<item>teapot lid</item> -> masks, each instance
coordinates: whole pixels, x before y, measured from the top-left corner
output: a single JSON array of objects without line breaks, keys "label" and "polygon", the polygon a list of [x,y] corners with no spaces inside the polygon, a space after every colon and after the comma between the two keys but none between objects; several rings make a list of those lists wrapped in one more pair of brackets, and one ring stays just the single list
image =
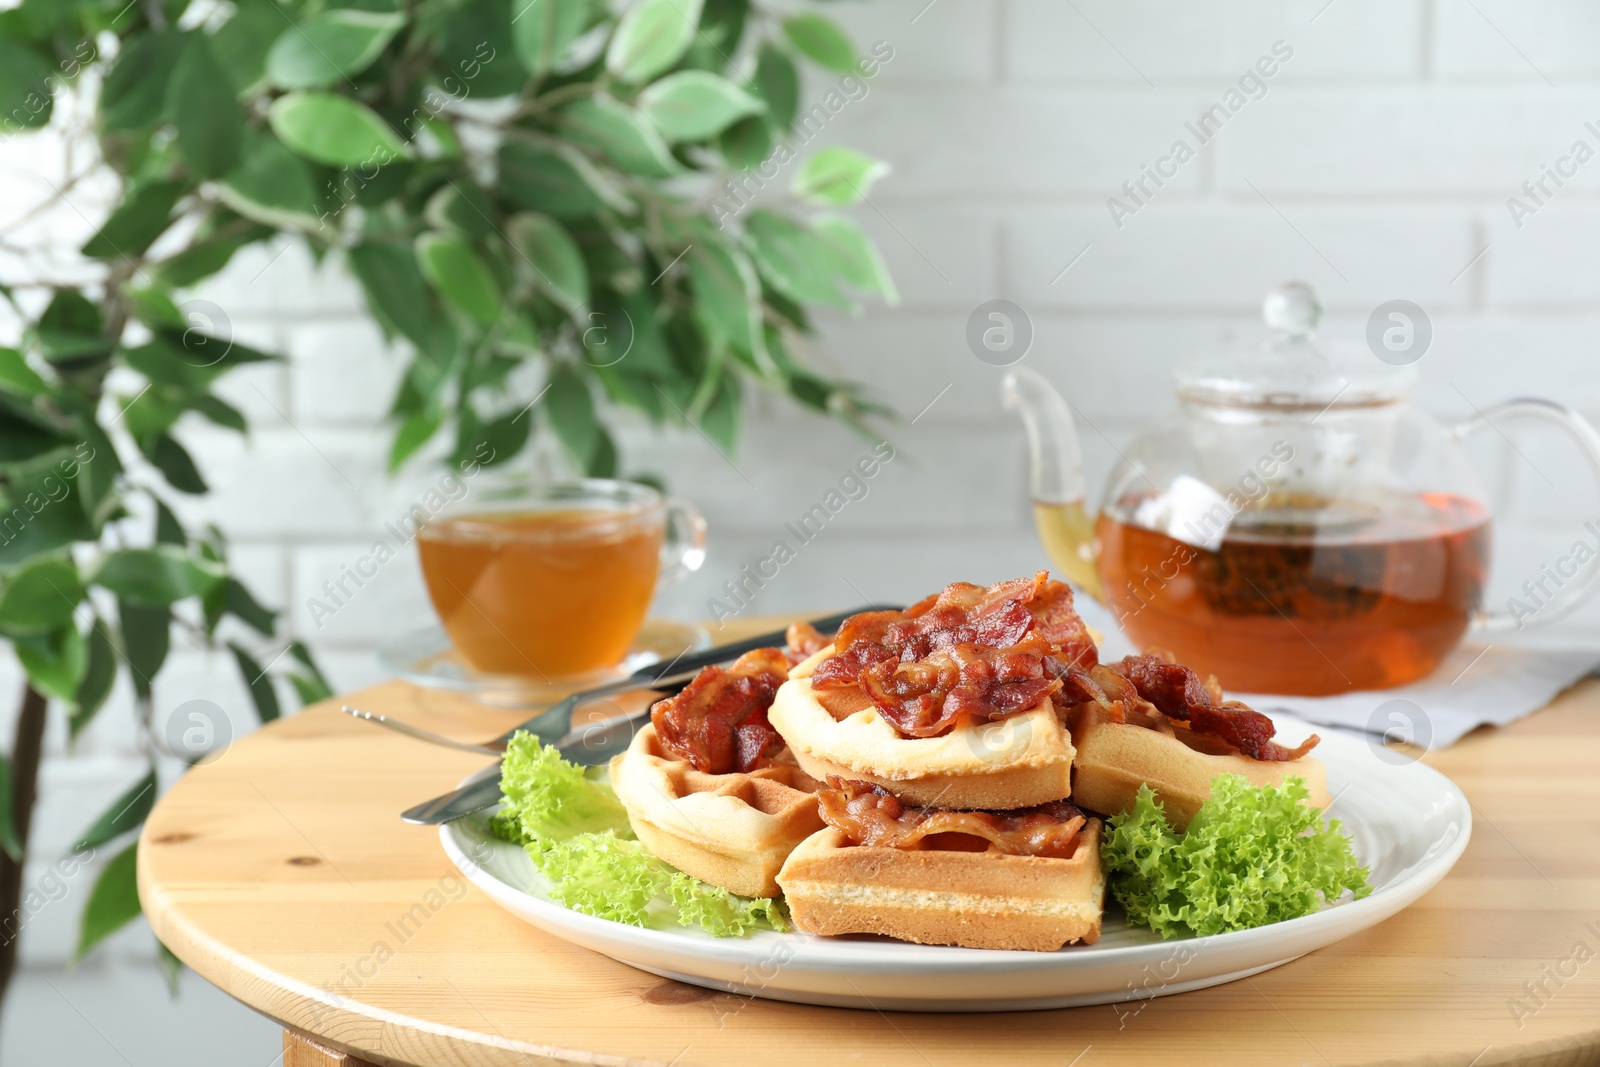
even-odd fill
[{"label": "teapot lid", "polygon": [[1408,397],[1416,378],[1415,365],[1398,366],[1386,363],[1364,348],[1332,349],[1314,344],[1315,328],[1323,310],[1310,284],[1293,280],[1270,291],[1263,302],[1262,313],[1270,332],[1268,338],[1255,348],[1204,357],[1180,367],[1175,376],[1177,392],[1186,401],[1221,406],[1317,410],[1368,407],[1390,404]]}]

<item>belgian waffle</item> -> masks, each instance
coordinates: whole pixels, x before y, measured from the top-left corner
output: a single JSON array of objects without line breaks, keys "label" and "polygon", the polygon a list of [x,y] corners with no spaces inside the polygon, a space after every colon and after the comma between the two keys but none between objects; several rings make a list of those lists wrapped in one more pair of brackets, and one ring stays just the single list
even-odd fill
[{"label": "belgian waffle", "polygon": [[832,826],[811,835],[792,852],[777,878],[798,929],[819,935],[878,934],[912,942],[977,948],[1053,951],[1070,942],[1094,943],[1100,935],[1105,884],[1099,859],[1100,821],[1091,818],[1080,833],[1076,850],[1070,859],[924,848],[914,850],[854,845]]},{"label": "belgian waffle", "polygon": [[742,896],[769,897],[778,895],[777,873],[794,847],[823,826],[814,793],[816,782],[794,764],[780,762],[748,773],[708,774],[695,770],[688,762],[666,756],[651,724],[640,729],[627,751],[613,759],[610,770],[612,784],[627,811],[634,833],[652,854],[688,874]]},{"label": "belgian waffle", "polygon": [[802,769],[818,781],[831,775],[879,784],[910,804],[969,810],[1008,810],[1066,798],[1072,791],[1073,742],[1047,697],[1038,707],[980,727],[960,727],[935,738],[902,737],[861,692],[853,689],[813,690],[810,677],[817,664],[834,653],[831,645],[794,668],[767,714]]},{"label": "belgian waffle", "polygon": [[1255,785],[1279,785],[1290,776],[1303,777],[1310,792],[1310,803],[1325,810],[1330,803],[1324,764],[1309,756],[1282,762],[1254,760],[1236,754],[1214,751],[1214,740],[1174,724],[1159,714],[1130,716],[1130,722],[1113,723],[1104,707],[1087,703],[1074,711],[1071,726],[1076,755],[1072,799],[1081,807],[1110,815],[1133,809],[1140,785],[1148,783],[1163,804],[1166,818],[1177,830],[1184,831],[1203,802],[1210,797],[1212,780],[1223,774],[1239,774]]}]

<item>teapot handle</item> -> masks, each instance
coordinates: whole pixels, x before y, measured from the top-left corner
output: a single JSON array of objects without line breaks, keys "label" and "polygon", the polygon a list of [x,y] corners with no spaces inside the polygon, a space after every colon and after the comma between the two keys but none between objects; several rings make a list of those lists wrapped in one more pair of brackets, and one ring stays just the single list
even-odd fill
[{"label": "teapot handle", "polygon": [[[1530,625],[1543,625],[1570,614],[1600,590],[1600,555],[1568,576],[1557,572],[1562,582],[1553,598],[1534,604],[1531,610],[1517,612],[1509,601],[1505,608],[1485,608],[1473,619],[1473,631],[1481,633],[1501,633],[1520,630]],[[1566,406],[1544,399],[1518,398],[1498,404],[1454,426],[1451,431],[1461,441],[1487,426],[1500,432],[1491,417],[1540,421],[1561,427],[1572,437],[1588,460],[1596,481],[1600,484],[1600,434],[1586,418]]]}]

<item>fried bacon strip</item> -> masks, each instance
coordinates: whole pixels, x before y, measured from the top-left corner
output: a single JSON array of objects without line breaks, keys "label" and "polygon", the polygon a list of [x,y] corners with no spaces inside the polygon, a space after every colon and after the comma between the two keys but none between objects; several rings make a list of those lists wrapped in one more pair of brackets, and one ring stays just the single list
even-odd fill
[{"label": "fried bacon strip", "polygon": [[783,742],[769,723],[768,712],[778,688],[788,677],[789,663],[783,650],[764,647],[744,654],[728,667],[706,666],[680,693],[657,702],[651,709],[651,719],[664,752],[689,762],[697,771],[713,774],[753,771],[768,764]]},{"label": "fried bacon strip", "polygon": [[1079,808],[1064,800],[1009,812],[963,811],[905,808],[891,793],[874,784],[828,776],[827,787],[817,790],[822,819],[855,844],[917,850],[937,846],[928,839],[939,834],[956,834],[988,842],[987,851],[1053,858],[1070,858],[1076,850],[1078,835],[1087,822]]},{"label": "fried bacon strip", "polygon": [[820,633],[809,621],[796,621],[789,626],[786,633],[786,641],[785,654],[791,667],[825,648],[832,642],[831,638]]},{"label": "fried bacon strip", "polygon": [[1061,688],[1061,682],[1048,674],[1044,662],[1054,653],[1052,644],[1035,634],[1002,649],[967,642],[937,649],[925,658],[910,662],[883,661],[863,669],[858,682],[888,721],[907,737],[933,737],[961,724],[980,724],[1027,711]]},{"label": "fried bacon strip", "polygon": [[1099,665],[1088,671],[1073,670],[1062,684],[1066,702],[1095,701],[1111,710],[1113,721],[1122,721],[1129,706],[1148,704],[1167,718],[1189,724],[1190,730],[1217,738],[1245,757],[1275,763],[1297,760],[1316,747],[1321,738],[1314,734],[1289,750],[1272,739],[1277,730],[1270,719],[1240,701],[1224,701],[1214,678],[1202,681],[1198,674],[1162,653],[1148,653],[1143,656],[1126,656],[1121,663]]},{"label": "fried bacon strip", "polygon": [[1060,688],[1059,676],[1075,667],[1092,666],[1096,661],[1095,642],[1073,608],[1071,588],[1040,571],[1034,576],[984,587],[958,582],[905,610],[864,613],[846,620],[835,639],[835,655],[820,664],[811,679],[815,689],[861,687],[902,735],[917,737],[936,736],[959,724],[987,722],[1026,710]]}]

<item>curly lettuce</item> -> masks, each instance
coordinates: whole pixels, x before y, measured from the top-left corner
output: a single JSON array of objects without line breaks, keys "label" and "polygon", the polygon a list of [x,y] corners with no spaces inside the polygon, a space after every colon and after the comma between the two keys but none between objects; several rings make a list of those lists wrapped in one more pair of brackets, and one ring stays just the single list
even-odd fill
[{"label": "curly lettuce", "polygon": [[502,762],[501,777],[504,812],[512,812],[524,839],[564,839],[580,833],[628,827],[625,809],[609,785],[589,776],[583,767],[563,759],[554,747],[543,745],[537,737],[519,730],[509,743]]},{"label": "curly lettuce", "polygon": [[626,812],[611,787],[530,735],[520,732],[511,740],[502,764],[502,809],[490,819],[489,831],[498,838],[523,847],[542,874],[551,882],[551,898],[571,910],[632,925],[651,926],[674,919],[682,926],[698,926],[716,936],[741,936],[759,927],[788,931],[787,916],[781,901],[742,897],[684,874],[653,855],[633,835]]},{"label": "curly lettuce", "polygon": [[1134,810],[1111,817],[1101,852],[1110,890],[1133,924],[1148,926],[1165,939],[1245,929],[1311,914],[1349,890],[1357,899],[1371,893],[1367,868],[1359,866],[1338,820],[1325,820],[1309,802],[1309,792],[1302,778],[1289,778],[1281,787],[1253,786],[1241,776],[1227,775],[1214,780],[1211,797],[1200,808],[1184,834],[1172,830],[1151,788],[1141,785]]}]

